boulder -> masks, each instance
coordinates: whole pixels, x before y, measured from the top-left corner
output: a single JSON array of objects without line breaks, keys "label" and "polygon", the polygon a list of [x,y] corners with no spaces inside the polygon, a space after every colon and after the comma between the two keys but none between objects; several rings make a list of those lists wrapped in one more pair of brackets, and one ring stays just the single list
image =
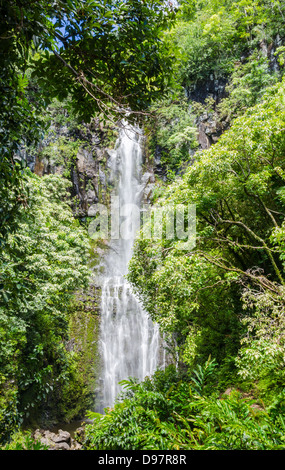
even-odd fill
[{"label": "boulder", "polygon": [[37,429],[33,434],[34,439],[40,442],[44,445],[48,447],[49,450],[81,450],[82,447],[81,444],[71,437],[70,433],[66,431],[59,429],[57,433],[52,432],[48,430],[43,430]]},{"label": "boulder", "polygon": [[61,443],[56,443],[53,448],[53,450],[71,450],[69,445],[65,442],[59,442]]},{"label": "boulder", "polygon": [[53,442],[58,443],[65,442],[69,444],[70,444],[71,440],[70,432],[64,431],[60,429],[58,432],[58,434],[55,434],[53,438],[52,437]]}]

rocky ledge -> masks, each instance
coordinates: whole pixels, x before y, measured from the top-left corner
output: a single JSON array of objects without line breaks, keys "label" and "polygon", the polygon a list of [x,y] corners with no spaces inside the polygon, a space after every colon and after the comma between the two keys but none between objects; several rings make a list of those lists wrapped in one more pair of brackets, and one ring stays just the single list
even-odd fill
[{"label": "rocky ledge", "polygon": [[46,430],[37,429],[33,434],[34,439],[42,444],[48,448],[48,450],[82,450],[82,445],[80,442],[84,432],[83,428],[78,428],[75,433],[76,439],[71,437],[71,435],[69,432],[61,430],[61,429],[56,433]]}]

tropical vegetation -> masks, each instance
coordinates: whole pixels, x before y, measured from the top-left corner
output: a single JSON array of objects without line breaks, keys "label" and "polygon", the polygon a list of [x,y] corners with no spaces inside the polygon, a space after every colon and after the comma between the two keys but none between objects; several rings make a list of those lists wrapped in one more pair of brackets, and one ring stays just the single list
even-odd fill
[{"label": "tropical vegetation", "polygon": [[188,246],[179,236],[167,237],[168,213],[164,212],[162,237],[146,237],[143,230],[138,234],[129,268],[128,279],[143,305],[164,335],[172,364],[140,383],[133,376],[123,382],[124,390],[113,407],[103,415],[88,410],[93,423],[86,425],[83,448],[90,450],[285,450],[285,325],[284,321],[285,257],[285,45],[284,40],[285,4],[280,0],[184,0],[178,2],[123,0],[99,1],[34,1],[8,0],[0,2],[0,110],[0,215],[0,438],[2,447],[42,449],[29,435],[14,433],[45,415],[54,419],[72,419],[87,410],[75,404],[87,394],[81,371],[81,355],[68,347],[74,310],[78,308],[76,292],[87,287],[90,279],[90,245],[86,225],[73,211],[70,188],[70,171],[81,141],[61,136],[56,142],[50,140],[43,151],[65,165],[65,174],[37,176],[27,166],[27,155],[38,150],[50,131],[51,121],[64,122],[76,130],[94,117],[110,130],[125,118],[142,125],[145,133],[145,165],[160,166],[150,203],[154,211],[169,207],[186,206],[184,224],[192,218],[190,207],[195,207],[195,242]]}]

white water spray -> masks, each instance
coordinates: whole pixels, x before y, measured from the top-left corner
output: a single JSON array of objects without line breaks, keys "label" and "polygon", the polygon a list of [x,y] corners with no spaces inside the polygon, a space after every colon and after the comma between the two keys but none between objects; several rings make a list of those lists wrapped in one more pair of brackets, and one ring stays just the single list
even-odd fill
[{"label": "white water spray", "polygon": [[[102,364],[102,369],[100,390],[101,392],[100,403],[98,407],[101,412],[106,407],[112,407],[121,388],[118,382],[131,377],[135,377],[141,381],[147,376],[152,375],[159,365],[159,356],[161,342],[159,332],[158,325],[153,323],[132,291],[131,287],[125,277],[132,254],[136,228],[133,216],[132,223],[126,222],[126,229],[128,236],[111,241],[110,249],[104,261],[104,271],[102,283],[100,337]],[[129,128],[121,132],[114,155],[112,170],[116,180],[116,186],[120,209],[137,206],[139,210],[141,199],[141,182],[142,154],[138,134]]]}]

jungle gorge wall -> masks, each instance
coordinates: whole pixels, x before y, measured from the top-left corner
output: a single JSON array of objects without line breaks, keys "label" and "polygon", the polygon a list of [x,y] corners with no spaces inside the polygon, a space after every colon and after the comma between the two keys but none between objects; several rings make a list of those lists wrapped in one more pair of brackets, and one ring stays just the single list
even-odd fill
[{"label": "jungle gorge wall", "polygon": [[[71,182],[70,192],[71,204],[75,218],[85,219],[88,215],[90,207],[94,204],[99,203],[108,205],[110,201],[110,194],[112,190],[113,184],[110,180],[110,165],[118,135],[119,126],[110,124],[105,127],[95,118],[89,123],[78,122],[70,116],[63,106],[58,103],[56,107],[51,111],[52,117],[52,123],[40,147],[31,152],[26,158],[30,169],[39,176],[50,174],[60,174]],[[155,165],[144,159],[144,171],[143,182],[145,186],[145,201],[149,201],[151,186],[154,182]]]}]

